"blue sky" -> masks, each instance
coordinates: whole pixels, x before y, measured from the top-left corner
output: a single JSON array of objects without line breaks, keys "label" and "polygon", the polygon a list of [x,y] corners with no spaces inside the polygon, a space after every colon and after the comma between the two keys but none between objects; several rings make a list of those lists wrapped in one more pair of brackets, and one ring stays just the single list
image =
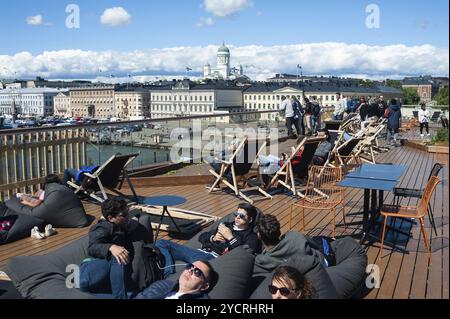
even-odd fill
[{"label": "blue sky", "polygon": [[[121,52],[179,47],[203,47],[220,44],[223,40],[232,47],[245,47],[254,45],[266,47],[333,42],[352,44],[363,44],[369,46],[388,46],[401,44],[411,48],[415,46],[430,45],[434,48],[448,51],[449,42],[449,0],[434,0],[426,2],[422,0],[319,0],[315,1],[289,0],[178,0],[153,1],[131,0],[126,1],[98,0],[59,1],[55,0],[18,0],[16,1],[2,1],[0,5],[0,27],[3,31],[0,49],[0,57],[10,57],[20,52],[28,52],[34,57],[46,51],[55,51],[71,49],[100,52],[111,50]],[[113,27],[100,23],[100,17],[106,8],[121,7],[131,16],[131,22],[125,25]],[[80,29],[68,29],[65,25],[67,14],[64,8],[71,3],[77,4],[81,11]],[[380,29],[368,29],[365,24],[368,14],[365,10],[369,3],[377,4],[380,9]],[[26,21],[27,17],[41,15],[44,20],[38,25],[29,25]],[[236,8],[235,13],[224,17],[227,13],[221,9],[220,3]],[[200,19],[210,19],[212,26],[199,26]],[[214,9],[207,9],[207,2],[217,5]],[[204,59],[212,59],[210,55]]]}]

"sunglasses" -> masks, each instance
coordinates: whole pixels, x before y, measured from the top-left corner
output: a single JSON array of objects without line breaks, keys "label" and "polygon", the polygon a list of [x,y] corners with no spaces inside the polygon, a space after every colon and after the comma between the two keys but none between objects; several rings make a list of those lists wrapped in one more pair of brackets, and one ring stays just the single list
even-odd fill
[{"label": "sunglasses", "polygon": [[243,220],[246,221],[247,219],[247,217],[244,213],[234,212],[234,216],[237,217],[238,217]]},{"label": "sunglasses", "polygon": [[279,288],[272,285],[270,285],[268,286],[269,292],[273,295],[274,295],[279,291],[282,296],[287,297],[293,292],[298,291],[298,289],[291,289],[284,287]]},{"label": "sunglasses", "polygon": [[201,269],[200,269],[194,265],[190,263],[185,266],[185,270],[189,270],[193,269],[193,272],[194,276],[199,277],[197,278],[203,277],[204,280],[207,281],[206,277]]}]

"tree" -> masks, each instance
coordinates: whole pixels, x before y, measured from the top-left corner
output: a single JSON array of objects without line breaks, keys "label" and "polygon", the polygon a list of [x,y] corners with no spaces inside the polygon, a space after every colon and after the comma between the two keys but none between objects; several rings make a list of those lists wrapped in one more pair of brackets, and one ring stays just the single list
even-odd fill
[{"label": "tree", "polygon": [[449,90],[448,86],[441,88],[435,97],[435,102],[436,100],[437,105],[449,105]]},{"label": "tree", "polygon": [[416,105],[419,103],[420,99],[417,89],[413,88],[404,88],[403,90],[404,96],[403,100],[403,104],[408,105]]},{"label": "tree", "polygon": [[397,80],[393,80],[387,79],[386,82],[387,86],[399,89],[402,89],[402,85],[401,81]]}]

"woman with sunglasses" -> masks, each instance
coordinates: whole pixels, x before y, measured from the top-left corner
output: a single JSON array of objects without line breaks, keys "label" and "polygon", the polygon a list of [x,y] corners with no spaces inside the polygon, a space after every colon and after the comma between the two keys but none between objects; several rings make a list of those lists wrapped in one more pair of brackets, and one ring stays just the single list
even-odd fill
[{"label": "woman with sunglasses", "polygon": [[276,270],[272,278],[272,281],[268,288],[272,296],[272,299],[310,299],[314,298],[315,292],[312,286],[298,270],[292,267],[288,266],[279,266]]}]

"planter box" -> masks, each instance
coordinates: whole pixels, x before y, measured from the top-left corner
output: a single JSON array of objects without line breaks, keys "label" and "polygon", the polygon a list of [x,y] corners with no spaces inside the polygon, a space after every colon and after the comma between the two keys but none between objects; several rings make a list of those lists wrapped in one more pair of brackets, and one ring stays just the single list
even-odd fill
[{"label": "planter box", "polygon": [[449,146],[428,146],[428,152],[430,153],[434,153],[449,154]]}]

